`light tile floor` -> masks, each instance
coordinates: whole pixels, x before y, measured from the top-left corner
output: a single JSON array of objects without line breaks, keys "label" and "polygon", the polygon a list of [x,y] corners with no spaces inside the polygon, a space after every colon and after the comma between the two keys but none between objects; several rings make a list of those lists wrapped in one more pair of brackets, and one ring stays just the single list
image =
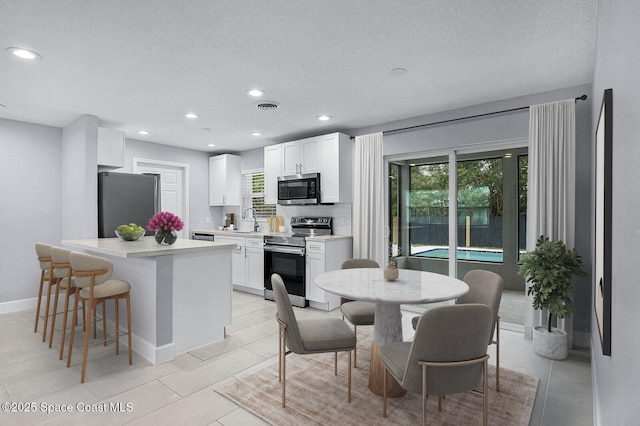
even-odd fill
[{"label": "light tile floor", "polygon": [[[245,369],[271,363],[277,359],[277,326],[275,318],[275,304],[253,295],[233,292],[233,323],[227,330],[228,336],[225,340],[181,355],[171,362],[155,367],[135,353],[132,367],[127,364],[126,347],[121,347],[121,354],[115,357],[112,344],[106,348],[99,345],[90,348],[86,383],[80,384],[81,353],[74,352],[71,369],[65,368],[66,363],[58,360],[58,351],[41,342],[41,335],[33,333],[34,310],[0,315],[0,402],[19,403],[21,409],[35,408],[34,412],[15,413],[0,411],[0,424],[34,425],[38,424],[57,425],[96,424],[173,425],[177,423],[193,425],[263,425],[263,421],[216,393],[213,388],[216,383]],[[552,361],[534,355],[530,343],[518,332],[501,330],[501,366],[539,377],[540,381],[531,421],[531,425],[593,425],[590,356],[587,350],[573,350],[566,361]],[[329,312],[295,308],[298,318],[329,316],[340,317],[339,310]],[[413,334],[410,321],[415,312],[403,312],[403,331],[407,339]],[[78,412],[78,407],[103,408],[106,402],[107,412]],[[72,413],[43,411],[47,406],[59,409],[68,405],[73,409]],[[496,348],[492,345],[489,351],[493,357]],[[120,412],[109,407],[120,407]]]}]

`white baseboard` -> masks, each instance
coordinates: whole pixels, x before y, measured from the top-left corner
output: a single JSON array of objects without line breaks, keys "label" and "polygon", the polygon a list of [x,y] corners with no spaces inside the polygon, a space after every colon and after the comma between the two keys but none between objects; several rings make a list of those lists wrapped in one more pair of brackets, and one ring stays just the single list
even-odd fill
[{"label": "white baseboard", "polygon": [[[133,351],[145,358],[154,365],[158,365],[175,359],[175,347],[173,343],[157,347],[132,332],[132,343]],[[121,332],[120,339],[120,343],[126,346],[127,342],[126,329],[126,321],[124,327],[120,327]],[[112,319],[107,319],[107,330],[115,330],[115,323]]]},{"label": "white baseboard", "polygon": [[4,314],[22,311],[34,309],[37,307],[37,297],[33,297],[35,298],[24,299],[0,303],[0,314]]}]

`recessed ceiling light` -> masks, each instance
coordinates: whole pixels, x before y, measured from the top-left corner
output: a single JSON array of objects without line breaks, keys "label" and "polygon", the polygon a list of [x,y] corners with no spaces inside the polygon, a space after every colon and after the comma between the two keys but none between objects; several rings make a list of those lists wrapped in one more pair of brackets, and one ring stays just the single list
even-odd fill
[{"label": "recessed ceiling light", "polygon": [[247,92],[250,96],[255,97],[259,97],[265,95],[265,93],[263,90],[259,89],[251,89],[247,90]]},{"label": "recessed ceiling light", "polygon": [[252,132],[251,135],[253,136],[257,136],[255,137],[259,136],[263,135],[259,132]]},{"label": "recessed ceiling light", "polygon": [[406,74],[407,73],[407,69],[403,68],[393,68],[389,73],[394,76],[401,76]]},{"label": "recessed ceiling light", "polygon": [[321,115],[317,117],[318,120],[323,121],[327,121],[331,119],[332,117],[328,115]]},{"label": "recessed ceiling light", "polygon": [[194,113],[190,112],[182,114],[187,118],[192,119],[198,118],[198,115]]},{"label": "recessed ceiling light", "polygon": [[138,134],[143,135],[149,135],[149,132],[145,130],[140,130],[139,129]]},{"label": "recessed ceiling light", "polygon": [[212,143],[211,143],[206,146],[210,147],[215,147],[216,145]]},{"label": "recessed ceiling light", "polygon": [[15,47],[10,47],[6,49],[8,51],[19,58],[33,60],[41,57],[39,54],[33,51],[26,49]]}]

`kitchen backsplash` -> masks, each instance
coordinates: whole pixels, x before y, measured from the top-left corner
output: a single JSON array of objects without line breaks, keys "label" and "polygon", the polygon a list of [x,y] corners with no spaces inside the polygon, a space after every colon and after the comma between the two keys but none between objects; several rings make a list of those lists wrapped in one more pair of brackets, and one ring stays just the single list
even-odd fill
[{"label": "kitchen backsplash", "polygon": [[[278,205],[276,215],[284,217],[284,223],[286,228],[286,232],[291,232],[290,223],[291,217],[302,216],[313,216],[311,217],[325,216],[333,218],[333,234],[338,235],[352,235],[352,204],[335,204],[332,205],[292,206],[282,206]],[[210,208],[212,215],[212,227],[216,228],[223,225],[223,218],[226,213],[234,213],[236,226],[243,230],[253,230],[253,220],[241,220],[240,207],[234,207],[214,208]],[[266,219],[259,219],[260,231],[268,231],[268,224]]]}]

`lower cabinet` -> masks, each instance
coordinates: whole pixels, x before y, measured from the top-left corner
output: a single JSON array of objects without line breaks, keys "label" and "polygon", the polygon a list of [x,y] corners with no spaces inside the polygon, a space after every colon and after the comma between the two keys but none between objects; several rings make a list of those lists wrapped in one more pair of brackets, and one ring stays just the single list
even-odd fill
[{"label": "lower cabinet", "polygon": [[231,281],[234,287],[237,286],[244,286],[246,282],[245,259],[245,238],[241,237],[237,237],[217,236],[213,237],[215,242],[219,242],[232,244],[236,244],[236,248],[232,252],[232,272]]},{"label": "lower cabinet", "polygon": [[340,307],[340,297],[334,294],[326,292],[315,285],[315,277],[322,273],[340,269],[343,262],[352,257],[352,240],[349,236],[344,238],[326,239],[316,241],[312,239],[308,239],[306,243],[306,297],[309,301],[309,306],[320,309],[329,311]]},{"label": "lower cabinet", "polygon": [[246,282],[245,284],[249,292],[260,295],[264,295],[264,260],[263,237],[258,238],[246,238],[245,251],[245,274]]}]

